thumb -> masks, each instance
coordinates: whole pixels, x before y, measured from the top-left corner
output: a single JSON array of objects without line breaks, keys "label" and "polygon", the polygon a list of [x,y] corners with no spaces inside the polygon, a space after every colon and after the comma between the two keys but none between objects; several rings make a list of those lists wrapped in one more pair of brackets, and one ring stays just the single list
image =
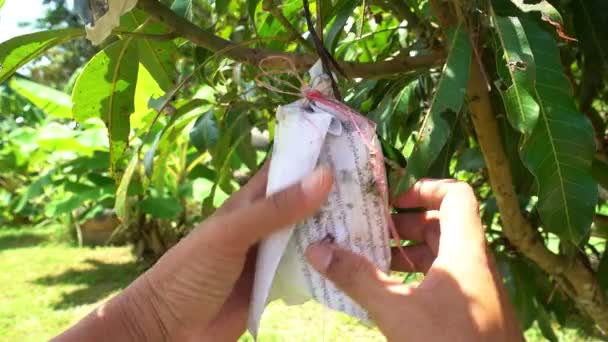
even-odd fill
[{"label": "thumb", "polygon": [[408,290],[400,283],[390,280],[386,274],[379,270],[363,256],[357,254],[327,243],[314,243],[307,248],[306,255],[313,268],[332,282],[356,302],[369,312],[373,318],[378,318],[394,298],[397,293],[394,288],[400,288],[400,293]]}]

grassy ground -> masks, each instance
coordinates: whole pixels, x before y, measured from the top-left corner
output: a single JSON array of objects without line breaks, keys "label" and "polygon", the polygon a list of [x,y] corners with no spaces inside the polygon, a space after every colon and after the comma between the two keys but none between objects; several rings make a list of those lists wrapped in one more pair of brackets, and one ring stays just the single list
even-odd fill
[{"label": "grassy ground", "polygon": [[[142,270],[136,263],[128,247],[78,248],[67,242],[57,228],[35,229],[14,229],[0,228],[0,341],[44,341],[64,330],[100,303],[118,292],[129,284]],[[344,315],[336,314],[317,304],[309,303],[299,307],[288,307],[281,303],[272,303],[266,312],[260,330],[260,341],[377,341],[385,340],[376,330],[360,324]],[[559,331],[560,341],[576,341],[580,340],[573,331]],[[525,334],[529,341],[543,341],[538,329],[531,329]],[[241,341],[254,341],[247,334]]]}]

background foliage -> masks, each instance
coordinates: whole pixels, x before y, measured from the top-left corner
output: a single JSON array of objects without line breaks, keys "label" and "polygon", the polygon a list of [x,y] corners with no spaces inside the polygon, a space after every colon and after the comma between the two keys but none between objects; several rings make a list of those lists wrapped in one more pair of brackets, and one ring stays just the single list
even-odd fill
[{"label": "background foliage", "polygon": [[[336,0],[311,3],[313,19],[328,52],[339,62],[345,74],[338,81],[345,103],[376,121],[387,159],[391,188],[402,192],[421,177],[456,177],[475,186],[490,246],[496,256],[506,285],[525,330],[535,323],[547,339],[555,341],[554,326],[575,327],[587,335],[605,339],[608,326],[608,255],[605,250],[608,233],[608,147],[605,72],[608,61],[608,3],[601,0],[486,1]],[[318,58],[299,0],[180,0],[170,1],[140,0],[137,8],[124,15],[110,38],[95,48],[84,39],[83,21],[66,7],[65,1],[50,1],[46,17],[35,24],[41,31],[1,43],[0,162],[0,219],[10,223],[34,223],[59,219],[76,226],[96,216],[116,212],[121,222],[116,232],[139,245],[139,255],[155,259],[209,214],[256,171],[269,150],[275,123],[275,107],[296,99],[255,85],[261,59],[276,55],[289,57],[299,71],[305,71]],[[270,67],[287,68],[286,64],[275,58]],[[287,73],[279,77],[294,82]]]}]

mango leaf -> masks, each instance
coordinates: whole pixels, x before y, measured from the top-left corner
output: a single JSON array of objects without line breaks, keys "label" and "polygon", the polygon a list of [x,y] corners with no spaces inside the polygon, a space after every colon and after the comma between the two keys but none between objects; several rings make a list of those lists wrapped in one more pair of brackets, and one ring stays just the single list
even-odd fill
[{"label": "mango leaf", "polygon": [[83,29],[68,28],[63,29],[44,31],[34,33],[16,37],[6,41],[0,44],[0,84],[7,79],[26,63],[39,56],[47,50],[53,47],[67,42],[78,37],[84,36],[85,33]]},{"label": "mango leaf", "polygon": [[[177,73],[175,69],[175,59],[174,57],[177,53],[177,46],[171,41],[166,41],[147,39],[137,39],[138,53],[140,61],[164,91],[168,91],[172,89],[176,82]],[[134,30],[146,22],[147,15],[144,11],[134,10],[127,14],[121,18],[121,25],[130,30]],[[159,35],[167,33],[165,26],[157,22],[152,22],[146,24],[141,32],[148,34],[157,34]]]},{"label": "mango leaf", "polygon": [[51,171],[37,179],[28,186],[25,193],[20,196],[19,201],[17,205],[14,209],[14,212],[18,213],[22,211],[26,206],[29,200],[39,196],[43,195],[45,187],[52,183],[52,178],[54,171]]},{"label": "mango leaf", "polygon": [[499,87],[504,102],[508,120],[515,129],[521,133],[528,134],[532,131],[538,118],[539,107],[532,94],[534,93],[535,65],[531,50],[521,23],[517,17],[503,17],[497,16],[492,10],[492,16],[495,26],[496,31],[500,40],[506,62],[506,68],[510,75],[510,85],[505,91]]},{"label": "mango leaf", "polygon": [[137,152],[133,154],[133,155],[122,177],[119,185],[116,191],[115,209],[117,217],[123,222],[129,222],[128,192],[129,186],[131,182],[132,178],[139,163],[139,156]]},{"label": "mango leaf", "polygon": [[211,110],[200,116],[196,121],[189,134],[191,144],[196,147],[200,151],[205,151],[215,146],[219,140],[220,133],[215,119],[214,112]]},{"label": "mango leaf", "polygon": [[546,16],[552,20],[558,22],[562,25],[563,20],[560,14],[554,6],[550,4],[548,0],[535,1],[532,3],[526,0],[510,0],[514,5],[524,12],[540,12],[542,16]]},{"label": "mango leaf", "polygon": [[592,174],[596,182],[604,188],[608,190],[608,162],[598,158],[594,158],[592,165]]},{"label": "mango leaf", "polygon": [[539,329],[544,337],[550,342],[558,342],[559,340],[555,333],[551,324],[552,322],[550,314],[548,313],[542,305],[537,305],[537,321]]},{"label": "mango leaf", "polygon": [[423,122],[419,132],[418,140],[409,158],[407,173],[397,184],[396,193],[401,193],[414,184],[416,180],[426,175],[430,167],[439,155],[451,135],[450,130],[452,120],[455,120],[456,115],[460,110],[463,104],[468,81],[471,56],[471,48],[467,34],[461,24],[448,33],[450,52],[439,81],[436,92],[428,112]]},{"label": "mango leaf", "polygon": [[154,156],[158,147],[163,131],[159,131],[156,136],[150,148],[145,154],[143,160],[144,169],[147,177],[152,177],[153,172],[153,168]]},{"label": "mango leaf", "polygon": [[523,330],[527,330],[533,323],[537,315],[537,306],[535,302],[535,284],[530,276],[530,271],[524,261],[499,253],[496,257],[499,270],[502,276],[503,283],[508,293],[510,299],[514,306],[518,318],[522,326]]},{"label": "mango leaf", "polygon": [[475,172],[481,169],[486,167],[484,159],[480,149],[477,145],[476,147],[470,148],[465,149],[459,156],[457,162],[456,171],[464,171]]},{"label": "mango leaf", "polygon": [[180,16],[188,20],[192,20],[193,15],[192,6],[192,0],[175,0],[171,6],[171,10]]},{"label": "mango leaf", "polygon": [[591,110],[591,105],[596,98],[598,92],[604,85],[604,76],[608,67],[608,22],[605,13],[608,13],[608,2],[603,0],[577,0],[570,2],[569,8],[572,14],[573,21],[583,58],[581,58],[583,71],[578,92],[579,104],[580,110],[584,112]]},{"label": "mango leaf", "polygon": [[173,146],[175,141],[180,137],[186,127],[194,120],[199,117],[204,108],[189,105],[192,104],[197,104],[200,106],[200,99],[195,99],[177,109],[176,113],[174,115],[178,118],[169,125],[167,125],[161,137],[157,149],[158,155],[154,164],[160,167],[153,167],[152,177],[152,181],[156,189],[160,192],[164,188],[165,182],[165,177],[167,169],[166,165],[170,154],[174,152]]},{"label": "mango leaf", "polygon": [[38,83],[22,78],[16,78],[11,81],[11,86],[15,91],[29,100],[34,105],[42,110],[47,114],[55,118],[71,118],[71,100],[69,95],[65,93]]},{"label": "mango leaf", "polygon": [[183,208],[179,202],[175,198],[169,197],[151,197],[145,199],[138,204],[139,208],[145,213],[157,218],[162,219],[170,220],[176,218],[183,210]]},{"label": "mango leaf", "polygon": [[94,56],[87,64],[76,82],[72,96],[74,120],[82,123],[89,118],[98,117],[103,120],[108,130],[110,145],[110,173],[116,172],[117,164],[128,144],[130,129],[129,116],[134,112],[134,98],[138,73],[138,64],[137,49],[131,38],[115,42]]},{"label": "mango leaf", "polygon": [[573,97],[570,83],[563,71],[558,47],[552,36],[532,20],[521,19],[537,68],[535,97],[538,101],[540,109],[538,122],[528,138],[521,147],[521,155],[524,162],[535,177],[538,187],[538,210],[544,227],[562,238],[570,240],[575,243],[581,242],[588,233],[597,200],[597,186],[591,175],[591,168],[595,148],[592,125],[577,109]]},{"label": "mango leaf", "polygon": [[354,10],[358,5],[359,1],[346,0],[342,0],[337,2],[334,8],[335,14],[335,19],[332,23],[324,43],[326,47],[329,51],[334,51],[337,44],[339,40],[340,33],[342,33],[348,19],[352,15]]},{"label": "mango leaf", "polygon": [[530,12],[540,12],[542,20],[547,22],[553,26],[554,26],[559,36],[567,40],[577,40],[570,37],[564,33],[563,26],[563,19],[561,15],[557,9],[547,0],[535,1],[532,3],[528,3],[531,1],[525,0],[509,0],[522,11],[527,13]]}]

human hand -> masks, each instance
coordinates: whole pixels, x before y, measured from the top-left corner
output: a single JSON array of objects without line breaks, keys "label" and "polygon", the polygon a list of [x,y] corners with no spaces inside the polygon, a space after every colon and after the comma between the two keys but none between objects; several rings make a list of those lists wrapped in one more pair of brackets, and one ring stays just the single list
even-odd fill
[{"label": "human hand", "polygon": [[450,180],[421,180],[410,190],[395,201],[394,206],[402,208],[425,207],[427,211],[419,213],[397,214],[392,217],[402,239],[421,243],[403,248],[411,263],[406,262],[395,247],[393,251],[392,269],[407,272],[424,272],[425,277],[418,287],[407,286],[390,278],[363,257],[328,243],[313,244],[307,250],[307,257],[314,268],[333,282],[369,312],[370,316],[389,341],[523,341],[520,329],[497,272],[493,258],[488,254],[475,196],[469,185]]},{"label": "human hand", "polygon": [[328,168],[319,168],[301,182],[265,198],[267,171],[266,166],[245,186],[231,197],[220,209],[164,255],[150,270],[141,276],[122,293],[90,314],[78,324],[57,338],[62,341],[104,341],[108,340],[167,341],[236,341],[245,330],[255,265],[255,245],[266,236],[313,214],[325,201],[332,186],[333,178]]}]

